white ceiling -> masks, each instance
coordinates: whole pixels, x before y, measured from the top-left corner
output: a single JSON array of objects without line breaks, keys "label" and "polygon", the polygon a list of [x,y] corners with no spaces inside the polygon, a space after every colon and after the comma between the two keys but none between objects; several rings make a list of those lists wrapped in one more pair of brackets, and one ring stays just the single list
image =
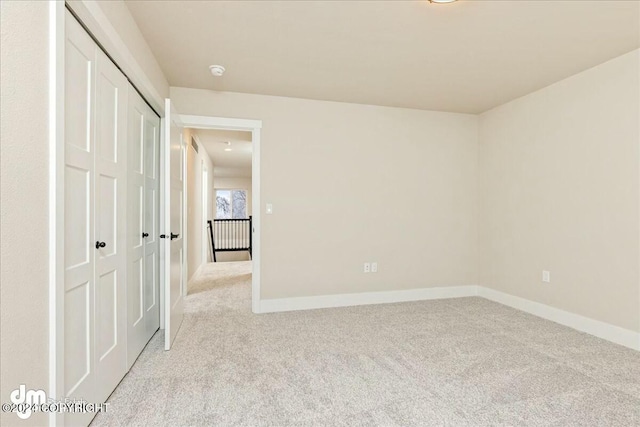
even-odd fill
[{"label": "white ceiling", "polygon": [[[205,130],[203,129],[191,129],[201,147],[205,149],[212,161],[214,168],[213,173],[214,177],[251,177],[252,173],[252,153],[251,132],[239,131]],[[227,146],[226,142],[231,142],[231,146]],[[225,148],[231,148],[231,151],[225,151]]]},{"label": "white ceiling", "polygon": [[[185,87],[458,112],[479,113],[637,48],[640,44],[640,1],[490,1],[470,0],[447,4],[431,4],[425,1],[126,1],[130,10],[171,85]],[[222,64],[228,71],[216,81],[207,70],[210,64]]]}]

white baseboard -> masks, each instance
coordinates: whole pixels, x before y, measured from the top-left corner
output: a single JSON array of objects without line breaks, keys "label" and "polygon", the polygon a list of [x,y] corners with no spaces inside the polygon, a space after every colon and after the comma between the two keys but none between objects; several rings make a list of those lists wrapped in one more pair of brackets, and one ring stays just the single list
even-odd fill
[{"label": "white baseboard", "polygon": [[478,286],[478,296],[534,315],[563,325],[629,348],[640,351],[640,333],[600,321],[589,318],[546,305],[481,286]]},{"label": "white baseboard", "polygon": [[265,313],[340,307],[365,305],[391,303],[450,298],[477,296],[477,286],[473,285],[466,286],[438,287],[391,291],[370,292],[302,297],[275,299],[261,299],[260,304],[260,312]]},{"label": "white baseboard", "polygon": [[264,299],[259,301],[259,313],[266,313],[354,306],[440,299],[478,296],[534,315],[592,335],[629,348],[640,351],[640,333],[543,304],[481,286],[470,285],[460,286],[424,288],[394,291],[387,291],[286,298],[276,299]]}]

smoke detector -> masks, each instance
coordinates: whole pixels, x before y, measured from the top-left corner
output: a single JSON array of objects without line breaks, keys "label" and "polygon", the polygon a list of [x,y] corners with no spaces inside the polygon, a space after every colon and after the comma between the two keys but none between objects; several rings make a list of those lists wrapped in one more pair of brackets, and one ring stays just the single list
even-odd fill
[{"label": "smoke detector", "polygon": [[220,65],[211,65],[209,68],[212,75],[216,77],[221,77],[224,73],[226,68]]}]

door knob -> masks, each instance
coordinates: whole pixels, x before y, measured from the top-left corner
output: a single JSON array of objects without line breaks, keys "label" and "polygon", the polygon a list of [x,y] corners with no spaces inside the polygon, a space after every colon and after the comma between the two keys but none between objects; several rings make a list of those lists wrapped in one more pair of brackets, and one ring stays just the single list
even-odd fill
[{"label": "door knob", "polygon": [[170,233],[170,238],[171,240],[175,239],[179,237],[179,234]]},{"label": "door knob", "polygon": [[106,247],[106,243],[104,242],[97,241],[95,246],[97,250],[98,249]]},{"label": "door knob", "polygon": [[143,232],[142,235],[143,238],[145,238],[149,236],[149,233]]}]

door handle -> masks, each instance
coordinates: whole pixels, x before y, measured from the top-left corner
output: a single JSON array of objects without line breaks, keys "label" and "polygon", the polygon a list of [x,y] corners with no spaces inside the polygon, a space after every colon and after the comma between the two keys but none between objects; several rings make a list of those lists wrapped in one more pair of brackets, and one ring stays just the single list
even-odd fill
[{"label": "door handle", "polygon": [[149,233],[143,232],[142,235],[143,238],[145,238],[149,236]]},{"label": "door handle", "polygon": [[162,234],[161,233],[160,238],[164,239],[169,238],[171,240],[175,239],[179,237],[179,234],[170,233],[170,235]]},{"label": "door handle", "polygon": [[104,242],[96,241],[96,246],[95,244],[96,249],[98,249],[106,247],[106,243]]}]

